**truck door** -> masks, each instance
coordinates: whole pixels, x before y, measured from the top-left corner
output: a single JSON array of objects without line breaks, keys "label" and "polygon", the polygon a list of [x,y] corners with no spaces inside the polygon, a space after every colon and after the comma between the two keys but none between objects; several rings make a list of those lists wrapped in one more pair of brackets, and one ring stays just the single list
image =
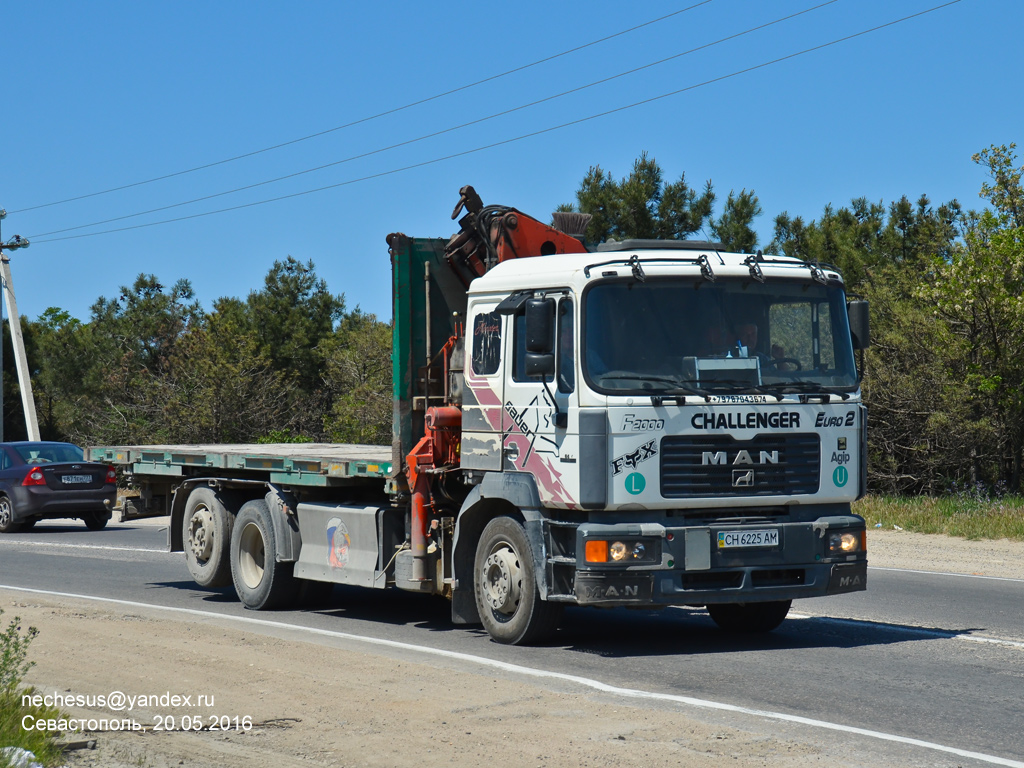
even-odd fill
[{"label": "truck door", "polygon": [[506,365],[503,360],[506,318],[499,314],[496,301],[476,302],[469,307],[469,332],[467,356],[465,367],[465,390],[463,396],[463,414],[461,451],[461,465],[467,469],[498,471],[503,469],[502,454],[503,391]]},{"label": "truck door", "polygon": [[571,500],[568,470],[575,466],[574,440],[566,440],[570,435],[570,412],[574,400],[576,377],[575,353],[576,344],[572,298],[560,292],[554,295],[555,308],[553,348],[555,356],[555,371],[542,379],[527,374],[526,307],[521,305],[508,319],[511,329],[506,340],[507,358],[511,361],[504,380],[504,411],[502,428],[503,470],[529,472],[534,476],[544,503],[568,504]]}]

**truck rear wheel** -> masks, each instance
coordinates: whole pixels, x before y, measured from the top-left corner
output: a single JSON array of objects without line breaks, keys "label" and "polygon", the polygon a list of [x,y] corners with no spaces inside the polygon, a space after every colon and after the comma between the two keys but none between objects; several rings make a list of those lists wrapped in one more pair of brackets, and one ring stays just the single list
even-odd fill
[{"label": "truck rear wheel", "polygon": [[525,531],[517,521],[509,517],[498,517],[489,522],[481,535],[476,552],[474,568],[474,588],[478,611],[485,629],[495,641],[507,644],[523,644],[539,641],[552,635],[557,628],[561,613],[561,606],[541,600],[536,582],[533,557]]},{"label": "truck rear wheel", "polygon": [[294,563],[283,563],[276,560],[276,543],[273,522],[267,503],[261,499],[247,502],[241,508],[235,521],[231,536],[230,565],[234,586],[240,600],[246,608],[257,610],[277,608],[297,597],[299,583],[293,576]]},{"label": "truck rear wheel", "polygon": [[792,600],[767,602],[726,604],[707,604],[707,609],[713,621],[722,629],[729,632],[752,633],[765,633],[776,629],[785,619],[791,606]]},{"label": "truck rear wheel", "polygon": [[229,549],[234,518],[218,494],[212,488],[200,487],[192,490],[187,501],[183,518],[182,538],[188,570],[194,581],[202,587],[222,587],[232,584]]}]

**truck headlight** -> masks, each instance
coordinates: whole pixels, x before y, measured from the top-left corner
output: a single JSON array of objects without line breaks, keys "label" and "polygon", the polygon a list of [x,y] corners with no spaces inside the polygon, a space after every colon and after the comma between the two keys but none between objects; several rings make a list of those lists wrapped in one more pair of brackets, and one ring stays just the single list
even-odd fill
[{"label": "truck headlight", "polygon": [[863,531],[840,531],[828,533],[828,553],[832,555],[853,554],[851,553],[866,551],[866,547],[864,539],[865,535]]},{"label": "truck headlight", "polygon": [[647,542],[636,540],[619,540],[593,539],[588,538],[585,542],[584,549],[585,562],[589,563],[642,564],[656,563],[660,561],[660,549],[655,542]]}]

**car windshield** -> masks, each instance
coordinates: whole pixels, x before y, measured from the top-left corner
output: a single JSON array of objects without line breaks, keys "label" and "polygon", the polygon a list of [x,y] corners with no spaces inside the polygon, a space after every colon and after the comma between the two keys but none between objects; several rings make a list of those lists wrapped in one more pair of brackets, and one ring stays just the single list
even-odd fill
[{"label": "car windshield", "polygon": [[661,279],[649,276],[646,281],[620,280],[596,284],[585,293],[583,309],[584,374],[592,389],[608,394],[678,394],[716,392],[807,392],[854,389],[858,386],[843,289],[839,283],[824,285],[811,281],[771,280],[761,283],[748,279]]},{"label": "car windshield", "polygon": [[69,444],[25,444],[14,446],[16,451],[26,463],[58,463],[83,461],[84,457],[83,451],[76,446]]}]

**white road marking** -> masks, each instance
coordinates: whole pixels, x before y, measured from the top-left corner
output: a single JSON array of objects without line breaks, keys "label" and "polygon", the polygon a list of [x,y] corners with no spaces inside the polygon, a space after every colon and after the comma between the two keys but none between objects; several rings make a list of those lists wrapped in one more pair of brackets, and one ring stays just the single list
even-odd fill
[{"label": "white road marking", "polygon": [[813,619],[823,622],[861,626],[881,626],[895,631],[923,635],[940,639],[954,639],[978,643],[993,644],[1024,649],[1024,641],[1019,641],[974,634],[952,630],[940,630],[893,624],[886,622],[867,619],[860,619],[833,617],[828,616],[790,612],[787,617],[793,619]]},{"label": "white road marking", "polygon": [[862,736],[940,752],[1009,768],[1024,768],[1024,762],[957,748],[899,735],[789,714],[756,709],[685,696],[645,691],[614,686],[590,678],[528,667],[464,653],[422,646],[401,642],[244,616],[236,616],[202,610],[158,605],[110,598],[12,586],[0,584],[0,589],[56,597],[78,599],[142,609],[150,609],[278,629],[285,629],[461,661],[529,677],[556,680],[572,683],[604,693],[631,699],[642,699],[670,702],[691,707],[727,712],[792,723]]},{"label": "white road marking", "polygon": [[151,552],[169,554],[166,549],[144,548],[101,545],[79,544],[71,544],[60,542],[39,542],[18,540],[0,539],[0,545],[24,546],[33,547],[50,547],[64,549],[99,550],[116,551]]},{"label": "white road marking", "polygon": [[932,576],[941,576],[956,577],[1009,582],[1024,583],[1024,579],[1005,577],[989,576],[981,574],[968,574],[952,572],[931,571],[910,569],[873,566],[869,565],[868,570],[874,570],[896,572],[920,574]]}]

